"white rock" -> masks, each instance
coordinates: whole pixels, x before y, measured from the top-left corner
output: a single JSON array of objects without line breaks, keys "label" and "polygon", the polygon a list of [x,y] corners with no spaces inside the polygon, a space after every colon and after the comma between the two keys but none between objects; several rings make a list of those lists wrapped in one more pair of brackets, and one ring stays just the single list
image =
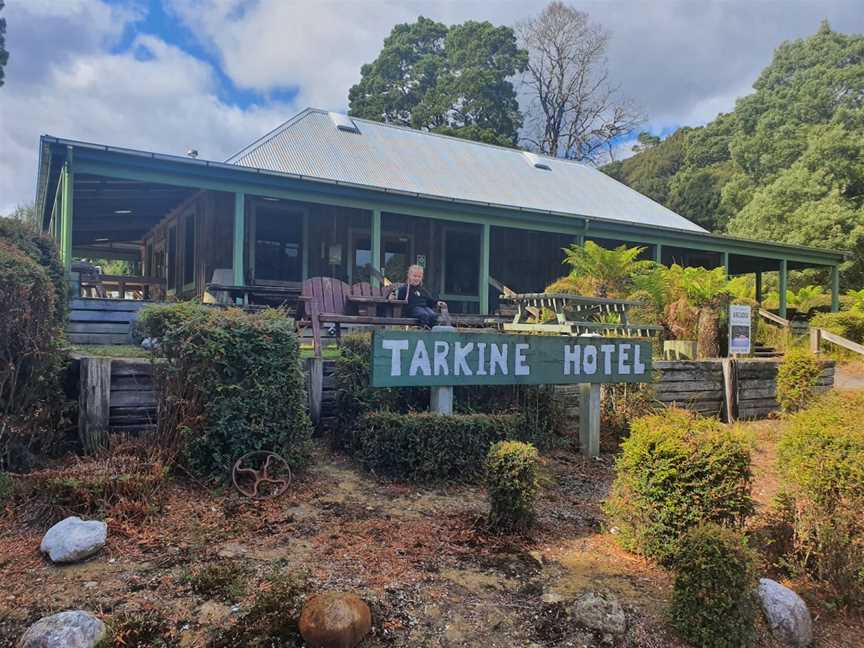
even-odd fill
[{"label": "white rock", "polygon": [[107,628],[101,620],[84,611],[77,610],[58,613],[41,619],[29,628],[19,640],[18,648],[93,648],[101,641],[106,638]]},{"label": "white rock", "polygon": [[760,603],[768,624],[775,637],[787,645],[797,648],[804,648],[812,643],[812,619],[806,604],[795,592],[779,583],[770,579],[762,578],[759,582],[757,593]]},{"label": "white rock", "polygon": [[612,593],[584,592],[575,601],[570,611],[571,618],[579,625],[599,633],[617,635],[623,634],[626,629],[626,616],[616,597]]},{"label": "white rock", "polygon": [[101,521],[83,521],[77,517],[68,517],[50,528],[43,538],[40,549],[43,553],[47,553],[52,561],[58,563],[77,562],[95,554],[104,546],[107,536],[107,525]]}]

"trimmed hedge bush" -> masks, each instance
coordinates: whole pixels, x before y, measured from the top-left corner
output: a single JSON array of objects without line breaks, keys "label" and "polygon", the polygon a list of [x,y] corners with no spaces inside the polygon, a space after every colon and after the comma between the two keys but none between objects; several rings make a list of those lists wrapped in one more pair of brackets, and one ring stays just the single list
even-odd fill
[{"label": "trimmed hedge bush", "polygon": [[793,412],[803,408],[812,400],[815,394],[814,389],[821,374],[822,369],[817,359],[808,352],[797,350],[789,350],[778,368],[776,393],[778,402],[783,412]]},{"label": "trimmed hedge bush", "polygon": [[794,547],[791,562],[815,578],[829,585],[838,599],[848,603],[864,604],[864,423],[864,392],[830,392],[809,408],[792,416],[778,446],[778,460],[786,491],[791,501]]},{"label": "trimmed hedge bush", "polygon": [[864,344],[864,311],[860,310],[851,310],[834,313],[822,313],[818,314],[811,319],[810,323],[811,327],[822,328],[860,344]]},{"label": "trimmed hedge bush", "polygon": [[[373,388],[369,386],[371,371],[371,336],[367,333],[354,333],[343,337],[342,352],[336,363],[335,373],[338,423],[336,445],[351,452],[357,447],[359,430],[358,422],[365,413],[386,411],[404,413],[429,410],[429,389],[417,387],[395,388]],[[555,442],[562,417],[558,414],[561,407],[554,399],[552,389],[546,386],[525,386],[503,385],[499,386],[457,386],[454,390],[454,405],[457,411],[464,414],[480,413],[495,414],[519,412],[526,421],[522,437],[542,448],[547,447]]]},{"label": "trimmed hedge bush", "polygon": [[671,614],[673,623],[680,634],[695,646],[703,648],[740,648],[751,645],[755,638],[756,605],[754,599],[756,559],[739,532],[713,524],[706,524],[692,528],[681,540],[674,565],[675,575]]},{"label": "trimmed hedge bush", "polygon": [[622,452],[616,462],[616,478],[605,506],[609,525],[619,528],[618,538],[624,548],[667,562],[674,558],[679,540],[687,531],[702,522],[714,522],[728,526],[739,526],[752,514],[750,449],[742,434],[716,420],[680,409],[672,408],[660,413],[639,418],[631,424],[631,436],[621,444]]},{"label": "trimmed hedge bush", "polygon": [[68,303],[68,287],[65,276],[65,270],[55,242],[50,237],[39,232],[27,223],[16,219],[0,217],[0,241],[5,242],[15,247],[25,255],[34,261],[44,269],[54,289],[55,297],[53,311],[53,320],[62,326],[65,322]]},{"label": "trimmed hedge bush", "polygon": [[[42,452],[46,452],[54,436],[51,432],[57,427],[64,400],[60,377],[64,362],[62,350],[64,307],[59,303],[58,290],[48,270],[24,250],[3,239],[0,243],[0,332],[0,470],[28,470],[35,445]],[[3,231],[11,228],[4,222]]]},{"label": "trimmed hedge bush", "polygon": [[496,443],[489,449],[485,463],[485,478],[490,500],[490,526],[506,531],[526,529],[532,525],[534,520],[534,502],[539,488],[538,475],[538,451],[533,445],[516,441],[505,441]]},{"label": "trimmed hedge bush", "polygon": [[157,364],[157,384],[161,393],[158,438],[159,445],[178,454],[193,471],[214,481],[226,481],[235,460],[250,451],[263,450],[279,453],[295,468],[308,462],[310,452],[311,424],[307,411],[304,374],[300,365],[299,346],[292,320],[283,311],[270,309],[250,315],[238,309],[219,309],[179,304],[145,309],[143,319],[150,332],[161,331],[159,353],[167,362]]},{"label": "trimmed hedge bush", "polygon": [[382,411],[367,414],[360,420],[354,455],[368,470],[390,478],[419,482],[442,481],[475,481],[482,473],[483,463],[490,446],[496,442],[516,437],[524,419],[515,415],[491,415],[477,414],[446,416],[430,413],[411,413],[405,414]]}]

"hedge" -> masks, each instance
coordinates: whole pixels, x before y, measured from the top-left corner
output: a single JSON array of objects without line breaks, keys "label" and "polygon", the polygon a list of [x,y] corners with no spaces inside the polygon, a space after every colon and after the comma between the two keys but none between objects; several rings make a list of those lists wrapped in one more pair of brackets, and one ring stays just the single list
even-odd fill
[{"label": "hedge", "polygon": [[806,406],[815,397],[815,388],[822,372],[822,368],[818,360],[809,352],[794,349],[787,352],[777,371],[777,379],[776,394],[778,403],[784,412],[794,412]]},{"label": "hedge", "polygon": [[811,327],[822,328],[860,344],[864,344],[864,311],[860,310],[851,310],[832,313],[822,313],[818,314],[811,319],[810,323]]},{"label": "hedge", "polygon": [[263,450],[279,453],[294,467],[305,465],[310,455],[311,425],[307,410],[304,374],[300,365],[299,348],[293,320],[280,310],[269,309],[256,314],[247,314],[238,309],[220,309],[178,304],[141,310],[145,326],[160,326],[161,335],[158,352],[166,361],[156,365],[160,407],[158,441],[164,448],[174,450],[193,472],[214,481],[227,480],[234,461],[250,451]]},{"label": "hedge", "polygon": [[526,529],[534,522],[534,501],[539,488],[538,471],[538,450],[531,444],[515,441],[503,441],[492,445],[488,452],[485,463],[485,479],[490,501],[490,526],[505,531]]},{"label": "hedge", "polygon": [[354,455],[369,471],[390,478],[418,482],[449,481],[476,481],[482,474],[484,460],[491,445],[499,441],[517,438],[523,426],[523,419],[516,415],[496,415],[474,414],[447,416],[430,413],[411,413],[405,414],[383,411],[365,414],[359,422]]},{"label": "hedge", "polygon": [[622,451],[615,465],[616,476],[611,493],[605,504],[609,525],[618,529],[617,537],[624,548],[667,562],[674,558],[679,540],[687,531],[702,522],[714,522],[728,526],[740,526],[752,512],[750,449],[741,433],[714,420],[675,407],[663,412],[639,418],[632,423],[630,437],[621,444]]},{"label": "hedge", "polygon": [[[371,370],[371,336],[367,333],[354,333],[343,337],[342,353],[336,361],[335,373],[337,408],[337,422],[336,445],[352,453],[357,444],[358,422],[365,413],[385,411],[399,413],[428,411],[430,389],[418,387],[392,388],[373,388],[369,386]],[[542,449],[556,443],[561,422],[560,406],[554,398],[552,389],[547,386],[529,386],[503,385],[499,386],[457,386],[454,390],[454,406],[460,414],[502,414],[518,412],[526,420],[522,436]]]},{"label": "hedge", "polygon": [[848,603],[864,604],[864,424],[864,392],[830,392],[806,409],[792,416],[778,446],[778,461],[786,494],[790,498],[794,543],[792,561],[814,578],[828,584],[838,599]]},{"label": "hedge", "polygon": [[714,524],[704,524],[693,528],[681,539],[674,566],[675,574],[671,615],[674,627],[693,645],[705,648],[740,648],[751,645],[755,638],[756,605],[754,600],[756,556],[748,547],[740,533]]},{"label": "hedge", "polygon": [[5,240],[0,240],[0,320],[0,469],[25,470],[31,467],[34,446],[39,446],[44,453],[52,442],[53,433],[57,427],[64,398],[59,378],[64,364],[63,347],[62,311],[58,306],[57,288],[45,267],[23,250]]}]

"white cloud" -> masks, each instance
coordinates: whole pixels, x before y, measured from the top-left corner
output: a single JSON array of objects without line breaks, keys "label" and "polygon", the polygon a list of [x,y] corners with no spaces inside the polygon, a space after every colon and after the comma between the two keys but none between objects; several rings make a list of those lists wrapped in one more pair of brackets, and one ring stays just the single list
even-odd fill
[{"label": "white cloud", "polygon": [[[12,40],[13,28],[34,17],[20,13],[10,17],[10,60],[6,84],[0,91],[0,141],[4,142],[0,159],[0,213],[7,213],[16,205],[34,200],[39,134],[45,134],[182,155],[190,147],[198,149],[203,159],[221,160],[292,115],[296,108],[279,104],[242,109],[224,103],[217,97],[218,83],[211,66],[153,36],[138,36],[127,53],[113,54],[105,50],[103,43],[123,31],[113,22],[101,23],[101,33],[92,33],[92,45],[80,44],[78,51],[66,51],[49,64],[39,78],[27,78],[14,64],[17,57],[36,56],[42,48],[36,43]],[[68,13],[65,18],[68,29],[91,29],[99,12]],[[149,56],[140,58],[134,54],[145,47]]]}]

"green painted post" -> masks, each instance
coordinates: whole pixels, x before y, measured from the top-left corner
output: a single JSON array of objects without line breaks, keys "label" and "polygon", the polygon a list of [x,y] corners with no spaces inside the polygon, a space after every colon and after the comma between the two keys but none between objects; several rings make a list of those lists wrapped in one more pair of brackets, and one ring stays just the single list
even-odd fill
[{"label": "green painted post", "polygon": [[832,312],[837,312],[840,310],[839,289],[839,267],[835,265],[831,267],[831,297],[832,295],[831,308]]},{"label": "green painted post", "polygon": [[[380,209],[373,209],[371,221],[371,244],[372,266],[378,272],[382,272],[381,247],[382,214]],[[373,286],[379,286],[379,280],[374,272],[372,273],[371,282]]]},{"label": "green painted post", "polygon": [[245,193],[236,191],[235,196],[234,223],[233,242],[233,257],[232,264],[234,285],[240,286],[245,285],[244,274],[245,227]]},{"label": "green painted post", "polygon": [[480,306],[480,315],[489,315],[489,288],[490,266],[490,246],[491,230],[490,225],[487,223],[482,226],[480,265],[480,284],[479,288]]},{"label": "green painted post", "polygon": [[782,259],[780,262],[779,277],[779,315],[785,319],[787,316],[787,301],[786,296],[788,277],[788,264],[786,259]]},{"label": "green painted post", "polygon": [[658,243],[654,247],[654,261],[659,264],[662,264],[662,244]]},{"label": "green painted post", "polygon": [[758,270],[755,274],[755,298],[759,305],[762,306],[763,297],[762,290],[763,292],[762,279],[762,272]]},{"label": "green painted post", "polygon": [[71,270],[72,254],[73,198],[73,193],[74,175],[71,166],[71,160],[68,160],[64,165],[62,172],[62,180],[61,227],[61,242],[60,240],[61,254],[65,270],[68,274]]},{"label": "green painted post", "polygon": [[728,277],[730,273],[729,260],[729,253],[725,251],[721,253],[721,263],[725,270],[727,277]]},{"label": "green painted post", "polygon": [[303,261],[302,274],[302,278],[304,281],[309,278],[309,265],[311,257],[309,230],[309,211],[303,211],[302,234],[302,254]]}]

